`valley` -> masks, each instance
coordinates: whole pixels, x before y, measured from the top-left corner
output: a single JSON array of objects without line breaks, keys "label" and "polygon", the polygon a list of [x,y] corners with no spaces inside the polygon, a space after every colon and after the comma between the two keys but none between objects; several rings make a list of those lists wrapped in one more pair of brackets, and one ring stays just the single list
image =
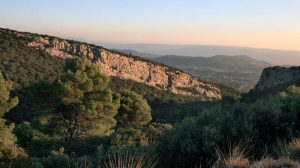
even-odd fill
[{"label": "valley", "polygon": [[164,56],[156,58],[154,60],[161,63],[181,69],[189,73],[204,79],[217,82],[236,89],[242,92],[247,92],[255,86],[258,81],[261,74],[264,68],[272,66],[272,65],[266,62],[253,59],[247,56],[233,56],[219,55],[221,56],[203,57],[198,57],[176,56]]}]

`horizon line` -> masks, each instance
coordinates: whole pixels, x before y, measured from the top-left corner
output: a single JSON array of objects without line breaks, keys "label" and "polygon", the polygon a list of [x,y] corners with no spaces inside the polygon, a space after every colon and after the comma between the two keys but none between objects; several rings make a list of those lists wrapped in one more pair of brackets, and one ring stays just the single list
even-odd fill
[{"label": "horizon line", "polygon": [[237,45],[233,45],[213,44],[192,44],[184,43],[186,44],[172,43],[162,43],[142,42],[122,42],[104,41],[98,40],[86,38],[87,37],[80,37],[64,35],[57,35],[59,34],[54,35],[46,33],[39,33],[28,31],[22,30],[18,30],[11,28],[4,27],[0,27],[2,29],[7,29],[23,33],[29,33],[43,35],[52,36],[68,40],[72,40],[80,42],[84,42],[96,45],[100,45],[95,43],[120,44],[121,45],[156,45],[175,46],[206,46],[225,47],[243,48],[252,49],[270,50],[277,51],[296,52],[300,52],[300,48],[299,50],[289,49],[280,49],[264,47],[243,46]]}]

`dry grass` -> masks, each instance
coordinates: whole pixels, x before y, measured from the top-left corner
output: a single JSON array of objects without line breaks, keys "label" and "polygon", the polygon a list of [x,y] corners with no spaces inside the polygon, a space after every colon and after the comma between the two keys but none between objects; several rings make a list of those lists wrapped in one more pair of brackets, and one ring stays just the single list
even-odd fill
[{"label": "dry grass", "polygon": [[248,158],[247,157],[247,152],[243,146],[239,145],[235,147],[229,149],[229,153],[227,156],[223,154],[220,152],[218,152],[219,158],[217,162],[213,165],[213,168],[246,168],[250,166],[250,162]]},{"label": "dry grass", "polygon": [[[288,144],[282,144],[280,149],[283,157],[277,159],[273,159],[269,157],[264,158],[259,161],[252,161],[247,157],[248,155],[246,148],[241,145],[238,145],[234,147],[229,147],[229,151],[227,155],[217,150],[218,155],[218,159],[212,167],[213,168],[300,168],[300,138],[295,138]],[[136,153],[130,153],[126,152],[124,153],[120,153],[108,155],[108,159],[102,162],[99,167],[102,168],[154,168],[158,166],[158,157],[147,158],[143,155],[140,155]],[[76,162],[74,168],[88,168],[89,166],[85,158]],[[198,164],[197,168],[202,168]]]},{"label": "dry grass", "polygon": [[252,161],[252,163],[248,157],[247,158],[247,153],[246,148],[240,145],[236,146],[237,147],[230,148],[229,153],[226,155],[220,152],[218,152],[219,159],[218,160],[212,167],[213,168],[300,168],[300,139],[293,139],[292,142],[287,145],[284,145],[284,150],[285,155],[282,156],[285,156],[278,159],[273,159],[269,157],[264,158],[259,161]]},{"label": "dry grass", "polygon": [[288,146],[288,149],[289,155],[291,159],[300,161],[300,138],[295,138],[295,140],[294,138]]},{"label": "dry grass", "polygon": [[261,159],[263,160],[254,163],[249,167],[252,168],[300,168],[300,163],[296,161],[289,159],[291,158],[283,157],[285,158],[281,158],[277,160],[276,160],[269,158]]},{"label": "dry grass", "polygon": [[87,158],[88,157],[85,157],[81,158],[72,162],[72,164],[69,160],[68,163],[68,168],[89,168],[91,167],[89,162]]},{"label": "dry grass", "polygon": [[108,160],[105,161],[100,164],[101,166],[99,167],[104,168],[153,168],[157,167],[158,163],[158,158],[156,157],[147,158],[143,155],[136,154],[132,154],[127,152],[125,153],[109,155],[108,156]]},{"label": "dry grass", "polygon": [[292,160],[288,158],[281,158],[277,160],[276,160],[269,158],[265,158],[260,161],[254,162],[250,164],[250,163],[247,159],[243,160],[238,159],[233,161],[234,162],[222,162],[218,164],[213,166],[212,168],[300,168],[300,163],[297,161]]}]

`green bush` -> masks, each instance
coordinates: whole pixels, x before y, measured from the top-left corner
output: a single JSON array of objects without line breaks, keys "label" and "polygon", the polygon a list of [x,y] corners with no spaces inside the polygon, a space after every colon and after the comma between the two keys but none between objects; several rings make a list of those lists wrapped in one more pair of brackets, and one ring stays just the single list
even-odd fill
[{"label": "green bush", "polygon": [[167,167],[190,167],[199,164],[200,160],[204,167],[210,165],[217,159],[216,149],[225,150],[229,143],[237,144],[242,141],[244,143],[249,144],[252,142],[253,134],[253,127],[251,123],[251,114],[244,111],[240,104],[238,104],[233,107],[234,110],[229,111],[223,110],[222,105],[215,106],[214,108],[205,111],[197,117],[185,119],[182,123],[174,127],[175,128],[163,136],[160,140],[158,147],[158,151],[163,159],[162,160],[162,164]]},{"label": "green bush", "polygon": [[300,100],[298,95],[288,95],[283,97],[279,96],[258,100],[253,103],[236,103],[232,105],[220,104],[206,110],[196,117],[187,118],[181,123],[177,125],[170,131],[161,137],[158,145],[157,150],[162,158],[162,164],[166,167],[189,167],[201,163],[205,167],[209,167],[217,158],[217,150],[227,152],[229,144],[234,145],[241,144],[247,147],[254,158],[260,158],[265,154],[274,150],[278,140],[284,140],[289,141],[291,138],[299,136],[300,126],[299,128],[300,116]]},{"label": "green bush", "polygon": [[121,94],[120,105],[117,116],[116,115],[117,123],[118,127],[125,128],[136,128],[141,127],[147,124],[151,121],[152,117],[151,116],[151,109],[146,100],[140,95],[134,92],[130,91],[126,91]]}]

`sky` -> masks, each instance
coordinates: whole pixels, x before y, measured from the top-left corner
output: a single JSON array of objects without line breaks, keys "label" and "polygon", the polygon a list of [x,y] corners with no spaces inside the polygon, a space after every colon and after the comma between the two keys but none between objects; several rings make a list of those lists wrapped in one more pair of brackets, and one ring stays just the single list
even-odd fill
[{"label": "sky", "polygon": [[105,42],[126,43],[146,43],[179,44],[218,45],[235,46],[242,46],[260,48],[266,48],[290,50],[300,50],[300,0],[0,0],[0,27],[24,31],[40,33],[65,37]]}]

